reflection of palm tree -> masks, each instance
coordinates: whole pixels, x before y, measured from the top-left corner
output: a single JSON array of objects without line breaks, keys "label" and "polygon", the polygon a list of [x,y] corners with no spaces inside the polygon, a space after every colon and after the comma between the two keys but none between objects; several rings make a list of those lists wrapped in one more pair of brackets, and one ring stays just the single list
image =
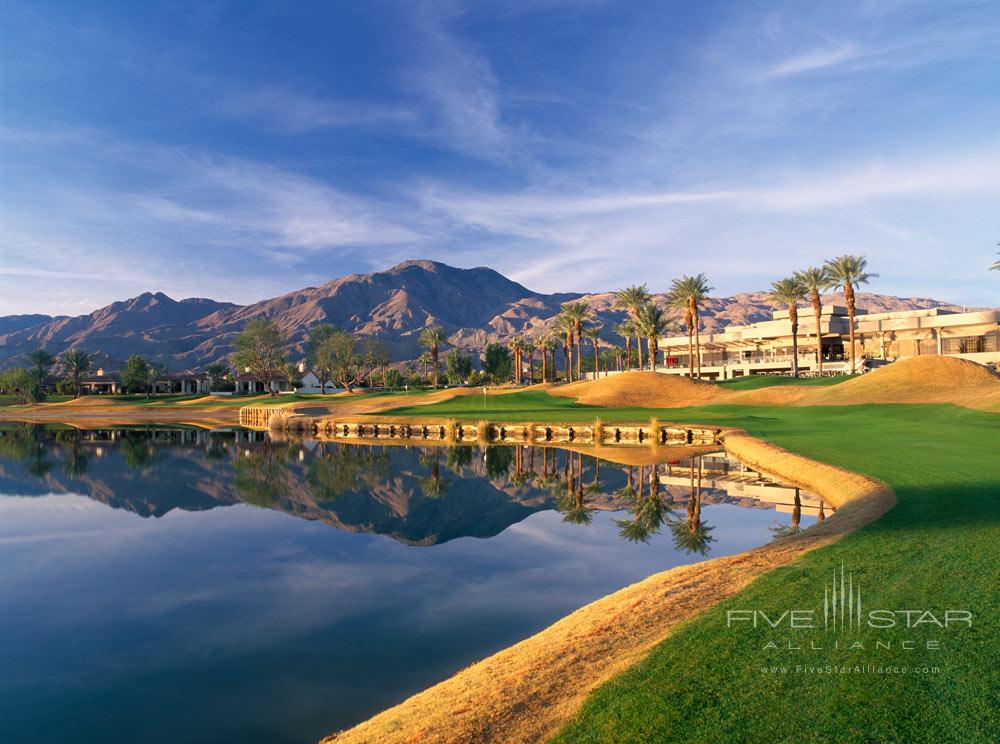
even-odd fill
[{"label": "reflection of palm tree", "polygon": [[[68,443],[68,456],[64,468],[66,475],[72,478],[78,478],[85,474],[89,466],[89,460],[86,454],[81,450],[81,432],[78,430],[72,430]],[[65,439],[62,443],[66,444]]]},{"label": "reflection of palm tree", "polygon": [[448,448],[446,459],[446,465],[456,476],[462,476],[466,468],[472,462],[473,448],[466,446],[454,446]]},{"label": "reflection of palm tree", "polygon": [[688,553],[696,553],[705,556],[709,551],[709,544],[715,540],[710,534],[713,527],[701,522],[701,487],[703,471],[701,458],[698,456],[697,479],[695,481],[695,465],[693,459],[691,463],[691,493],[687,510],[687,519],[682,521],[673,521],[670,526],[674,539],[675,547]]},{"label": "reflection of palm tree", "polygon": [[424,496],[429,499],[437,499],[443,496],[452,483],[441,478],[440,469],[440,449],[435,447],[429,477],[421,479],[421,486]]},{"label": "reflection of palm tree", "polygon": [[338,446],[331,451],[326,443],[322,443],[318,454],[311,459],[307,471],[307,480],[317,500],[321,502],[333,500],[357,488],[359,477],[364,467],[364,452],[345,446]]},{"label": "reflection of palm tree", "polygon": [[791,522],[787,525],[780,524],[776,524],[769,529],[775,537],[785,537],[794,535],[800,532],[801,514],[801,508],[800,489],[794,488],[794,499]]}]

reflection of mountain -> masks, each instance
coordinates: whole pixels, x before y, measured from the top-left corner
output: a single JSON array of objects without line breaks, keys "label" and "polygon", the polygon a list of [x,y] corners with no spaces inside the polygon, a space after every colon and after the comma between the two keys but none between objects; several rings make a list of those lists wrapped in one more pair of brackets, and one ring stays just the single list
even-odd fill
[{"label": "reflection of mountain", "polygon": [[[407,544],[431,545],[462,537],[491,537],[538,511],[558,508],[569,521],[585,520],[587,509],[631,509],[634,496],[625,483],[647,480],[643,470],[603,464],[597,473],[594,458],[559,450],[491,448],[484,458],[482,450],[362,446],[309,442],[275,442],[256,432],[209,432],[200,430],[106,431],[49,430],[26,426],[0,430],[0,494],[78,493],[105,504],[147,517],[160,517],[175,509],[198,511],[242,502],[325,523],[342,530],[386,535]],[[688,489],[667,487],[660,492],[667,502],[681,503]],[[724,491],[706,489],[704,503],[734,502]]]}]

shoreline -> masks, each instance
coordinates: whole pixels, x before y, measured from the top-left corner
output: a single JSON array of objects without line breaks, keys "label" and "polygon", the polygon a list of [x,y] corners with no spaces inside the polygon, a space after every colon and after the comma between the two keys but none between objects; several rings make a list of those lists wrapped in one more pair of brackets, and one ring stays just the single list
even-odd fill
[{"label": "shoreline", "polygon": [[641,660],[676,628],[741,590],[770,570],[791,563],[807,552],[828,545],[878,518],[896,504],[895,494],[882,482],[797,455],[734,428],[722,434],[726,450],[752,467],[759,468],[813,492],[838,509],[834,515],[794,537],[783,538],[742,553],[675,568],[653,575],[578,609],[537,634],[472,665],[404,701],[351,728],[324,738],[322,744],[482,741],[529,742],[548,738],[576,713],[592,690]]}]

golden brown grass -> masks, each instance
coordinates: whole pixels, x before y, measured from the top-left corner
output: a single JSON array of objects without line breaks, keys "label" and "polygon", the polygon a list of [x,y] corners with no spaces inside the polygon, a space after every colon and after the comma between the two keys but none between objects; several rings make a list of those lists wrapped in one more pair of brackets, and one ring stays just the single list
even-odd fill
[{"label": "golden brown grass", "polygon": [[949,403],[964,407],[990,411],[1000,411],[1000,376],[985,366],[966,360],[943,356],[922,356],[901,360],[851,380],[828,387],[803,387],[779,386],[735,393],[725,402],[743,405],[849,405],[877,403]]},{"label": "golden brown grass", "polygon": [[424,742],[533,742],[545,739],[578,710],[589,693],[597,686],[642,659],[654,645],[663,640],[676,626],[747,586],[760,574],[795,560],[805,552],[827,544],[879,516],[895,502],[891,491],[879,482],[798,456],[737,431],[726,435],[726,448],[742,459],[814,492],[839,509],[832,517],[795,537],[782,539],[744,553],[665,571],[585,606],[541,632],[466,669],[353,728],[324,740],[338,744]]},{"label": "golden brown grass", "polygon": [[550,394],[574,398],[582,404],[614,408],[629,407],[662,408],[685,407],[727,402],[734,393],[706,381],[700,381],[678,376],[646,371],[632,371],[596,380],[576,382],[549,389]]}]

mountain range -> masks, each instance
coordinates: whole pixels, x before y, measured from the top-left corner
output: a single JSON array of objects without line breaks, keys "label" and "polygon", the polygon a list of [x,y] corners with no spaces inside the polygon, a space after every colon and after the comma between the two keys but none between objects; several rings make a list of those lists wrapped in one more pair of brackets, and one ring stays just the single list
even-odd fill
[{"label": "mountain range", "polygon": [[[226,359],[233,349],[233,341],[247,319],[270,317],[284,330],[295,357],[301,357],[310,326],[323,321],[357,334],[382,340],[398,362],[419,356],[418,336],[427,325],[443,326],[453,346],[477,351],[490,342],[503,342],[517,335],[538,336],[553,326],[561,304],[573,300],[587,301],[605,327],[601,335],[610,343],[622,343],[612,328],[627,316],[614,307],[614,292],[545,294],[530,290],[488,267],[462,269],[427,260],[410,260],[384,271],[343,276],[316,287],[309,287],[245,306],[203,298],[175,300],[160,292],[148,292],[77,317],[37,315],[0,316],[0,369],[23,364],[29,351],[40,346],[57,355],[75,346],[94,353],[99,364],[116,369],[130,354],[142,354],[174,371],[199,369],[212,362]],[[770,318],[773,305],[766,291],[711,298],[704,304],[702,329],[709,331]],[[962,309],[944,302],[926,298],[905,298],[859,292],[857,306],[875,312],[929,308]],[[826,302],[843,303],[842,293],[826,295]],[[665,297],[658,293],[653,299],[663,302]],[[681,317],[674,312],[672,319],[679,324]]]}]

